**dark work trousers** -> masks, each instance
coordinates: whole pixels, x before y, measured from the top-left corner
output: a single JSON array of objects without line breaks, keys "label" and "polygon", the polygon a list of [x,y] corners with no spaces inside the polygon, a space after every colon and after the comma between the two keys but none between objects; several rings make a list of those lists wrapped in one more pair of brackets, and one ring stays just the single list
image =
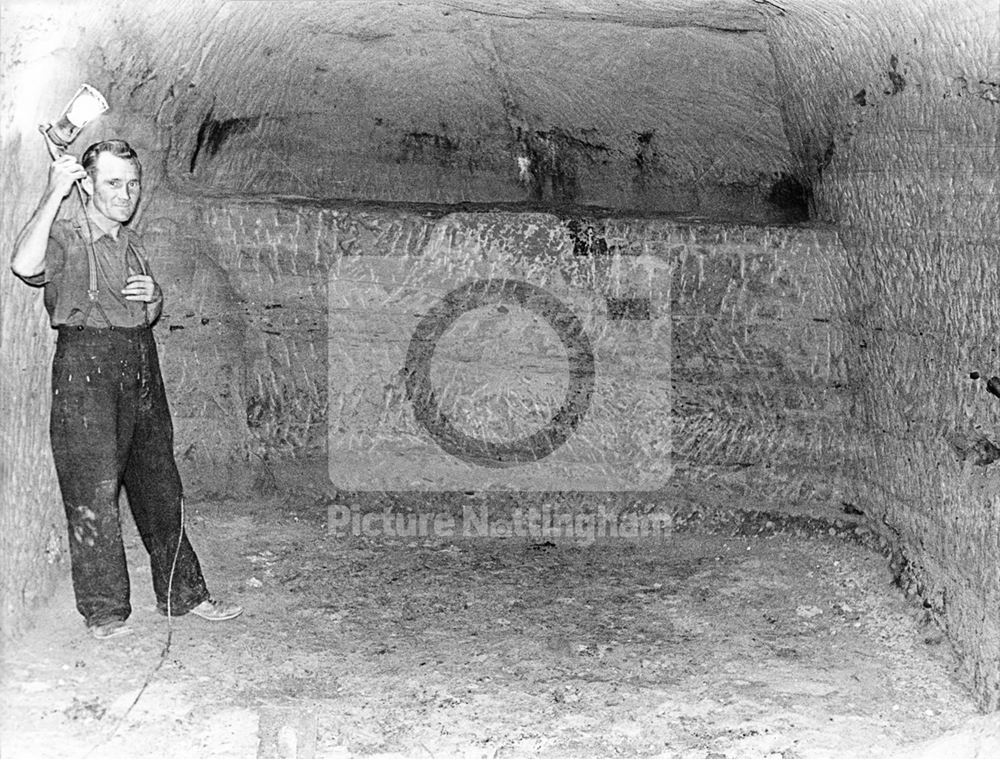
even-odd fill
[{"label": "dark work trousers", "polygon": [[[160,371],[155,343],[151,328],[84,328],[59,326],[59,333],[53,365],[50,431],[52,448],[68,523],[73,582],[77,607],[89,626],[127,618],[131,614],[129,578],[119,519],[119,493],[123,484],[134,519],[151,562],[153,588],[161,613],[167,610],[168,585],[172,590],[169,613],[180,616],[209,597],[197,558],[181,526],[182,488],[173,453],[173,428]],[[172,584],[169,577],[176,553]]]}]

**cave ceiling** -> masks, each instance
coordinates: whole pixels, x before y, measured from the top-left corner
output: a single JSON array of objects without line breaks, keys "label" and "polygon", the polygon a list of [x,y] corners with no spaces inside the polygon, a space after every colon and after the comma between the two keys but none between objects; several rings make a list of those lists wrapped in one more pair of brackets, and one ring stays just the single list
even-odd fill
[{"label": "cave ceiling", "polygon": [[108,91],[118,118],[110,123],[147,149],[159,150],[166,179],[176,188],[194,192],[396,202],[568,204],[671,213],[742,207],[771,201],[793,170],[778,103],[777,84],[760,5],[754,2],[416,2],[298,1],[155,2],[118,2],[83,14],[85,74]]}]

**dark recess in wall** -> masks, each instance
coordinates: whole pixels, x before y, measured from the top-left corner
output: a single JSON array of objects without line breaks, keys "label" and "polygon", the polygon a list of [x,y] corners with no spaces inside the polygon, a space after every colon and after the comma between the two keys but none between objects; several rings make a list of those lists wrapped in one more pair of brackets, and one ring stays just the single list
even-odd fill
[{"label": "dark recess in wall", "polygon": [[906,81],[902,74],[897,70],[898,64],[898,59],[896,55],[890,55],[890,67],[886,72],[891,84],[891,90],[884,90],[886,95],[894,95],[902,93],[906,86]]},{"label": "dark recess in wall", "polygon": [[204,149],[210,157],[215,155],[230,136],[248,132],[256,127],[260,122],[260,116],[241,117],[219,120],[212,118],[213,109],[210,109],[199,128],[196,140],[196,144],[191,156],[189,173],[194,173],[199,156]]},{"label": "dark recess in wall", "polygon": [[636,169],[635,185],[641,191],[645,189],[650,175],[657,171],[659,164],[659,154],[654,139],[656,135],[655,130],[635,133],[637,143],[634,161]]},{"label": "dark recess in wall", "polygon": [[807,221],[809,217],[809,209],[812,202],[812,191],[809,183],[804,183],[796,177],[782,172],[772,186],[768,195],[767,201],[788,213],[789,221]]},{"label": "dark recess in wall", "polygon": [[571,219],[566,225],[569,237],[572,239],[574,247],[574,255],[579,256],[605,255],[609,252],[608,245],[602,230],[596,230],[593,224],[588,224],[578,219]]}]

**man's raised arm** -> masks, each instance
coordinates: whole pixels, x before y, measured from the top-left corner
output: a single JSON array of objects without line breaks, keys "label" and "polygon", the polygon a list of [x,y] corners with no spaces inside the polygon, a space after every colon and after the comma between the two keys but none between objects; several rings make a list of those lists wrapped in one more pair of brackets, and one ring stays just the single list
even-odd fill
[{"label": "man's raised arm", "polygon": [[70,191],[75,180],[86,178],[86,172],[73,156],[63,155],[53,161],[49,168],[48,183],[36,209],[17,237],[11,262],[11,270],[20,277],[27,278],[41,274],[45,268],[45,256],[52,224],[56,217],[63,200]]}]

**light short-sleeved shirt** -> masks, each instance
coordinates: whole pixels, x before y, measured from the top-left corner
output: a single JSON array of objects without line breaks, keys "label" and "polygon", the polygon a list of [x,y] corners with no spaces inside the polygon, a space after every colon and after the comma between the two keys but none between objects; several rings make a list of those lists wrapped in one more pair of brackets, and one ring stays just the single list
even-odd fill
[{"label": "light short-sleeved shirt", "polygon": [[127,277],[133,274],[151,274],[143,252],[139,234],[121,226],[116,240],[93,225],[93,233],[99,235],[94,241],[98,295],[97,300],[107,318],[107,322],[95,304],[92,308],[88,297],[89,281],[88,229],[84,219],[61,219],[53,223],[46,252],[44,272],[24,279],[28,284],[45,287],[44,300],[53,327],[64,325],[96,327],[133,327],[146,325],[146,303],[126,300],[121,293]]}]

